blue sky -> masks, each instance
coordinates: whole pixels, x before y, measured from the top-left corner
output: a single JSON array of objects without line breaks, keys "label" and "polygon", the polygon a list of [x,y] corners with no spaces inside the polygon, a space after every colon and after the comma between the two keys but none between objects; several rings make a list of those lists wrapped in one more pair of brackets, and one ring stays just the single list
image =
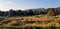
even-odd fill
[{"label": "blue sky", "polygon": [[60,7],[60,0],[0,0],[0,10],[4,11],[8,11],[10,9],[19,9],[17,10],[21,9],[22,10],[28,9],[32,8],[30,9],[35,8],[47,8],[56,7]]}]

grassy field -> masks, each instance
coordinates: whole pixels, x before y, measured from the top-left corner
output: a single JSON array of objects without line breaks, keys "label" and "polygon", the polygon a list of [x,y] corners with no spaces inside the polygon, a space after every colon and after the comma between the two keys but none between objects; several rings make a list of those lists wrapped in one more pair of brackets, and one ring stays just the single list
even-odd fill
[{"label": "grassy field", "polygon": [[[24,29],[25,28],[25,29],[28,29],[29,28],[29,29],[31,29],[31,28],[29,28],[29,27],[33,27],[33,28],[36,27],[36,29],[38,29],[38,28],[42,28],[42,27],[48,28],[49,29],[49,27],[57,27],[57,29],[59,29],[60,28],[60,17],[59,16],[46,16],[47,15],[23,16],[23,17],[8,17],[8,18],[7,17],[2,17],[2,18],[0,18],[0,26],[1,28],[12,28],[13,26],[14,28],[19,28],[20,29],[21,28],[21,29]],[[25,27],[28,27],[28,28],[25,28]]]}]

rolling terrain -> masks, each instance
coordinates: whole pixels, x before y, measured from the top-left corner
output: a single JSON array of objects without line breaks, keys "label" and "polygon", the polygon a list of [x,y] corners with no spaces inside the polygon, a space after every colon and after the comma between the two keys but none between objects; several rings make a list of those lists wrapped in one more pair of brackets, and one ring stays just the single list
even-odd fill
[{"label": "rolling terrain", "polygon": [[[24,29],[25,27],[40,27],[38,28],[43,27],[44,28],[45,27],[49,28],[50,27],[58,27],[56,28],[60,27],[60,16],[59,15],[57,16],[53,16],[41,15],[37,15],[33,16],[29,16],[17,17],[7,17],[9,18],[6,17],[0,18],[1,22],[0,20],[0,27],[3,28],[13,28],[11,27],[19,28],[23,28]],[[29,28],[27,28],[27,29],[28,29]]]}]

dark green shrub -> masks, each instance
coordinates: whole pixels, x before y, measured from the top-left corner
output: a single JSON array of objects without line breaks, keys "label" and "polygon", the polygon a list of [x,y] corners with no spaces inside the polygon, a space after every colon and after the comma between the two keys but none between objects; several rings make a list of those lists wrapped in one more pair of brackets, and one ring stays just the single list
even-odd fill
[{"label": "dark green shrub", "polygon": [[22,24],[18,22],[16,23],[12,23],[11,26],[21,26]]},{"label": "dark green shrub", "polygon": [[35,29],[43,29],[43,27],[36,27],[35,25]]},{"label": "dark green shrub", "polygon": [[33,27],[26,27],[23,29],[33,29]]},{"label": "dark green shrub", "polygon": [[2,24],[7,24],[11,22],[10,20],[5,20],[7,21],[3,21]]},{"label": "dark green shrub", "polygon": [[0,21],[4,20],[4,18],[0,18]]}]

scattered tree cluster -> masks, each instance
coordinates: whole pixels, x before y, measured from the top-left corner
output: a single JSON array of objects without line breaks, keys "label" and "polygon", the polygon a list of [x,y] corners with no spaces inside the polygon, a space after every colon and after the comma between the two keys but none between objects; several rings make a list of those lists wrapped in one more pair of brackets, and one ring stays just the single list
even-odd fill
[{"label": "scattered tree cluster", "polygon": [[15,16],[28,16],[37,15],[44,14],[42,15],[48,14],[46,15],[53,16],[60,15],[60,7],[56,8],[52,8],[44,9],[30,9],[22,11],[23,10],[15,10],[11,9],[8,11],[0,11],[0,16],[6,16],[10,17]]}]

